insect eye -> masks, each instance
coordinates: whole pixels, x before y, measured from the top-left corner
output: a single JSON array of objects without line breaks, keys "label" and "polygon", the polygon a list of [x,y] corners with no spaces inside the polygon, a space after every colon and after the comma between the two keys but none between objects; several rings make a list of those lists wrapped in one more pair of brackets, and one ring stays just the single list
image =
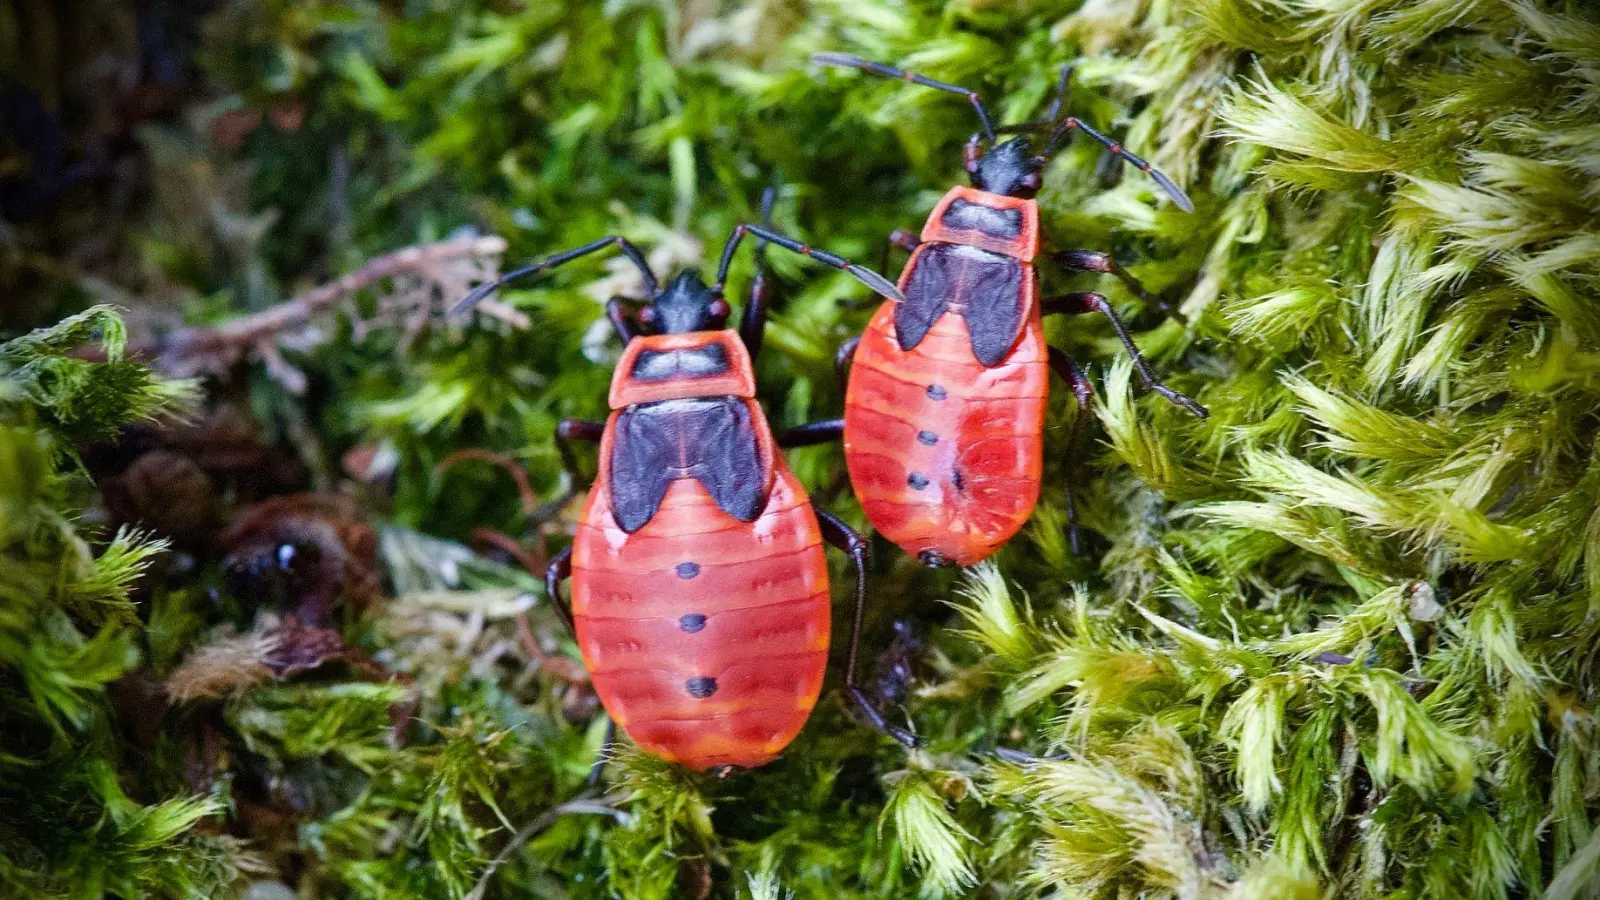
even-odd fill
[{"label": "insect eye", "polygon": [[1037,173],[1030,173],[1021,178],[1021,184],[1025,189],[1036,191],[1041,187],[1042,183],[1041,176]]},{"label": "insect eye", "polygon": [[653,306],[646,306],[640,309],[638,316],[639,321],[644,324],[653,324],[657,318],[657,313]]},{"label": "insect eye", "polygon": [[730,305],[723,298],[719,298],[709,303],[708,310],[713,317],[720,318],[725,318],[731,311]]}]

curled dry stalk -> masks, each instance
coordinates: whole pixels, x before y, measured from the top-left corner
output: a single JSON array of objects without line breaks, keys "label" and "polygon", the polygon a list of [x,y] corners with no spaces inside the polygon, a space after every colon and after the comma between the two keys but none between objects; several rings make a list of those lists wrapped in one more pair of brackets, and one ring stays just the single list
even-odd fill
[{"label": "curled dry stalk", "polygon": [[[358,341],[377,325],[399,326],[409,340],[452,300],[466,293],[472,285],[496,274],[498,256],[506,251],[505,239],[495,236],[482,236],[407,247],[372,259],[354,271],[269,309],[223,324],[182,329],[151,346],[139,348],[163,373],[177,378],[207,374],[223,376],[249,354],[262,361],[270,374],[292,392],[302,393],[307,385],[305,375],[283,359],[283,347],[302,349],[319,343],[325,338],[312,324],[319,315],[342,305]],[[526,315],[502,303],[492,301],[479,304],[476,310],[518,329],[530,325]],[[355,303],[355,295],[388,281],[392,289],[378,297],[375,315],[365,317]]]}]

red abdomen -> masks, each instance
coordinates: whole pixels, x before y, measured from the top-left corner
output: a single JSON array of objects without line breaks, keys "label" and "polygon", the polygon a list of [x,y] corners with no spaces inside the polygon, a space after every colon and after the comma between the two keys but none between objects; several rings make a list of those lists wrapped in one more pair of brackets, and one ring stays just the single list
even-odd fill
[{"label": "red abdomen", "polygon": [[[874,528],[907,552],[929,561],[929,555],[964,566],[984,559],[1021,529],[1037,503],[1042,469],[1042,434],[1048,391],[1047,349],[1037,306],[1030,301],[1018,341],[1002,363],[987,368],[976,359],[966,320],[957,310],[943,313],[914,348],[902,350],[895,336],[894,303],[885,303],[873,318],[856,349],[845,401],[844,448],[853,488]],[[1033,279],[1029,265],[1024,289],[1031,294]]]},{"label": "red abdomen", "polygon": [[[700,481],[686,477],[673,481],[654,516],[632,535],[616,525],[604,470],[590,492],[575,540],[572,561],[572,610],[580,650],[598,695],[615,722],[639,746],[663,758],[699,770],[725,765],[753,767],[772,760],[799,732],[819,696],[827,661],[830,621],[827,571],[820,531],[806,493],[778,455],[767,506],[753,522],[740,521],[719,508]],[[609,459],[616,417],[614,412],[602,444],[601,459]]]}]

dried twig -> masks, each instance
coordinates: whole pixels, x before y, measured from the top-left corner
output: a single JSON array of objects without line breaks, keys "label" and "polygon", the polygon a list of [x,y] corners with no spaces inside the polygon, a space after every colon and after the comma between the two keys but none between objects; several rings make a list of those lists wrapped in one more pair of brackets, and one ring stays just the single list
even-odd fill
[{"label": "dried twig", "polygon": [[[203,374],[223,375],[249,353],[264,361],[273,376],[294,391],[304,390],[305,376],[282,359],[279,346],[304,347],[322,339],[310,329],[315,317],[342,304],[360,336],[368,331],[372,323],[362,320],[350,297],[387,280],[396,282],[396,290],[379,301],[378,317],[414,331],[430,320],[433,311],[469,289],[473,283],[495,275],[496,258],[507,249],[503,238],[487,236],[413,246],[374,258],[355,271],[272,308],[218,326],[181,329],[154,347],[141,348],[165,374],[179,378]],[[492,301],[480,304],[476,310],[522,329],[530,324],[525,315],[509,306]]]}]

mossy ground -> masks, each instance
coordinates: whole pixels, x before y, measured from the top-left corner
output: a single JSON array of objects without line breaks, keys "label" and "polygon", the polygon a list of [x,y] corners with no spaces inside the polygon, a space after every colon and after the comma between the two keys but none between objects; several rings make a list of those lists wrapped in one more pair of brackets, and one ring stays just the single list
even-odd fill
[{"label": "mossy ground", "polygon": [[[1584,898],[1600,893],[1600,739],[1595,724],[1600,636],[1600,15],[1579,0],[1247,0],[610,2],[300,3],[277,0],[152,19],[116,5],[5,5],[0,28],[9,74],[65,118],[65,156],[11,134],[6,149],[38,182],[0,237],[17,330],[102,299],[128,307],[134,342],[271,308],[380,254],[474,229],[508,240],[507,264],[621,232],[665,270],[703,264],[774,183],[780,229],[872,265],[889,230],[915,227],[960,171],[961,146],[976,124],[960,98],[805,65],[812,51],[845,50],[981,89],[1007,123],[1039,113],[1064,63],[1076,65],[1069,107],[1173,176],[1197,202],[1187,215],[1080,139],[1051,166],[1040,204],[1053,245],[1106,250],[1186,315],[1186,324],[1151,315],[1115,281],[1045,269],[1046,285],[1106,292],[1169,382],[1211,408],[1203,423],[1139,389],[1105,321],[1052,322],[1052,339],[1091,368],[1100,399],[1089,449],[1067,456],[1068,392],[1052,411],[1045,496],[1030,528],[986,565],[963,574],[925,571],[885,544],[874,561],[869,648],[889,648],[896,618],[922,623],[909,715],[926,746],[911,753],[859,726],[831,699],[777,764],[722,782],[623,751],[595,797],[575,804],[603,730],[573,673],[518,646],[517,616],[557,653],[575,657],[534,576],[463,549],[478,528],[524,537],[535,561],[567,540],[564,520],[531,532],[503,469],[449,456],[466,448],[506,453],[545,499],[564,486],[551,433],[561,416],[601,414],[616,344],[604,337],[600,301],[628,283],[626,269],[588,262],[505,295],[529,327],[437,315],[474,271],[452,267],[380,285],[250,353],[227,382],[163,381],[121,355],[121,320],[100,310],[0,350],[0,890],[27,897],[215,897],[281,882],[302,897],[1343,897]],[[108,435],[163,408],[196,410],[201,393],[252,411],[264,441],[294,450],[304,487],[351,492],[375,527],[386,596],[342,617],[343,642],[360,658],[193,702],[170,699],[173,673],[255,621],[251,598],[230,596],[212,553],[177,554],[148,532],[99,530],[106,503],[88,476]],[[760,372],[769,415],[780,427],[838,414],[831,354],[870,314],[850,279],[774,255],[780,294]],[[95,77],[63,33],[124,53],[161,103],[117,105],[124,163],[73,182],[74,153],[91,158]],[[791,454],[819,502],[861,525],[833,447]],[[1074,556],[1062,527],[1069,475],[1091,540]],[[352,485],[351,448],[391,462],[384,484]],[[998,744],[1061,758],[1020,767],[987,755]],[[95,337],[107,362],[68,354]]]}]

